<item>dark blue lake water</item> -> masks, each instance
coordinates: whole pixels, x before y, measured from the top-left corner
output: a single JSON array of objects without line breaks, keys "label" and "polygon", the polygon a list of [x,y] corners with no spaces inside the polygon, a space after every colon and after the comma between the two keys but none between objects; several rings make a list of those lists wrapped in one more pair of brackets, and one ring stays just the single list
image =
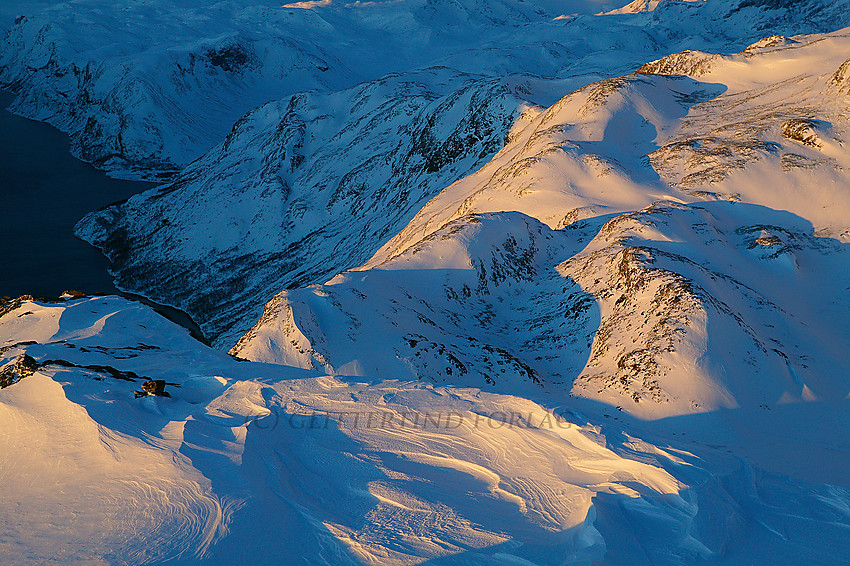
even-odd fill
[{"label": "dark blue lake water", "polygon": [[187,314],[176,308],[155,303],[143,297],[118,291],[107,271],[108,262],[101,252],[73,235],[73,226],[87,213],[152,187],[153,183],[111,179],[103,172],[75,158],[69,153],[69,137],[48,124],[19,117],[5,110],[15,96],[0,90],[0,249],[0,296],[16,297],[27,293],[40,297],[55,297],[67,290],[75,290],[90,294],[116,294],[145,303],[170,320],[185,327],[199,340],[205,341],[201,330]]},{"label": "dark blue lake water", "polygon": [[31,294],[38,296],[58,296],[62,291],[73,289],[88,293],[116,293],[115,288],[107,271],[107,261],[99,251],[73,235],[73,225],[87,213],[152,187],[151,183],[111,179],[101,171],[73,157],[69,152],[69,137],[47,124],[22,118],[5,110],[15,96],[0,90],[0,200],[3,214],[0,223],[0,244],[2,251],[0,262],[0,296]]}]

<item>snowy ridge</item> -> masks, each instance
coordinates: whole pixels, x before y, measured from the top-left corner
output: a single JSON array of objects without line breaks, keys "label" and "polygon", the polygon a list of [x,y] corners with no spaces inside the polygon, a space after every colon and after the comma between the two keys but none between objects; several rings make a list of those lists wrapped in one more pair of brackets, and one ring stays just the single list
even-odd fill
[{"label": "snowy ridge", "polygon": [[663,1],[650,12],[612,16],[591,16],[611,4],[592,0],[500,0],[496,2],[418,0],[361,3],[319,2],[272,6],[249,0],[230,0],[214,4],[163,0],[147,5],[132,1],[87,0],[71,11],[60,5],[30,0],[23,4],[0,9],[6,29],[0,52],[0,83],[20,95],[12,107],[15,112],[53,124],[71,135],[74,154],[122,177],[166,179],[216,145],[240,116],[265,103],[310,90],[333,92],[392,73],[441,65],[494,77],[518,73],[557,78],[572,77],[577,87],[595,78],[620,74],[654,57],[685,49],[724,51],[738,49],[764,35],[763,29],[787,35],[828,31],[850,23],[847,0],[776,3],[745,0],[715,0],[711,2]]},{"label": "snowy ridge", "polygon": [[[829,379],[830,368],[848,368],[834,339],[850,331],[838,313],[848,313],[849,302],[839,294],[824,294],[799,303],[794,310],[780,307],[824,279],[845,277],[846,245],[833,239],[814,237],[801,219],[750,205],[717,203],[695,206],[660,204],[609,220],[590,243],[599,221],[584,221],[566,231],[553,231],[521,214],[490,214],[463,218],[377,268],[346,273],[321,286],[282,293],[267,305],[265,314],[231,351],[236,355],[256,360],[358,375],[378,373],[519,392],[532,398],[567,399],[570,393],[603,401],[640,415],[659,416],[818,398],[840,400],[850,394],[850,381]],[[836,318],[815,322],[808,313],[833,308]],[[759,282],[779,279],[785,288],[765,287]]]},{"label": "snowy ridge", "polygon": [[630,14],[642,12],[650,12],[654,10],[663,2],[679,1],[694,2],[706,1],[704,0],[635,0],[630,3],[618,9],[605,12],[604,15],[609,15]]}]

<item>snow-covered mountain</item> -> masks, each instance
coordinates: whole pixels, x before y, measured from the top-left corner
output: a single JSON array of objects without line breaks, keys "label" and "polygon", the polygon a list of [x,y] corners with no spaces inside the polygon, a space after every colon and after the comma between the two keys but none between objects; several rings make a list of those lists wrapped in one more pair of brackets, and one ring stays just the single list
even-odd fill
[{"label": "snow-covered mountain", "polygon": [[[758,39],[753,21],[762,24],[783,11],[769,10],[740,27],[737,19],[751,8],[725,13],[718,4],[673,3],[648,21],[617,16],[582,17],[567,25],[562,19],[535,24],[534,38],[557,32],[560,46],[578,57],[557,65],[534,57],[515,60],[515,52],[531,53],[528,34],[518,32],[496,45],[477,46],[461,60],[459,53],[440,59],[456,68],[470,67],[469,57],[478,62],[474,74],[438,67],[387,76],[335,93],[302,93],[254,110],[238,121],[222,143],[186,168],[171,184],[89,217],[78,229],[81,236],[102,248],[113,261],[119,286],[187,310],[219,345],[228,347],[258,318],[262,304],[281,289],[325,281],[340,271],[360,264],[406,224],[424,202],[448,185],[474,171],[504,145],[507,132],[522,129],[531,109],[549,105],[593,77],[636,68],[672,45],[735,45],[745,38]],[[710,84],[660,88],[658,96],[676,97],[678,88],[701,90],[695,97],[715,95]],[[654,132],[625,133],[625,145],[633,135],[645,137],[646,145],[633,151],[636,160],[653,151]],[[691,36],[671,29],[685,13],[696,23]],[[717,22],[706,18],[725,14],[738,35],[720,34]],[[652,202],[643,196],[644,185],[636,183],[637,200],[621,210],[633,210]],[[666,101],[671,113],[665,120],[680,119],[685,107]],[[656,160],[668,162],[686,146],[678,145]],[[690,50],[687,56],[671,56],[673,60],[711,58]],[[817,22],[816,14],[840,17],[824,6],[807,21]],[[648,104],[662,103],[646,92]],[[588,35],[601,45],[586,46]],[[627,44],[629,51],[608,49]],[[549,75],[547,79],[516,72]],[[495,78],[507,68],[513,74]],[[162,270],[163,257],[167,257],[168,270]]]},{"label": "snow-covered mountain", "polygon": [[367,263],[320,286],[284,291],[269,303],[261,320],[234,346],[233,353],[246,358],[350,374],[386,374],[516,391],[518,375],[522,390],[549,396],[577,394],[653,416],[806,398],[842,399],[850,392],[850,381],[833,382],[830,367],[850,375],[843,345],[850,334],[846,288],[811,292],[822,281],[846,281],[850,183],[846,150],[842,149],[848,126],[843,85],[850,35],[844,31],[747,49],[741,54],[724,57],[688,52],[645,65],[638,74],[591,84],[546,109],[530,109],[505,146],[490,162],[437,195]]},{"label": "snow-covered mountain", "polygon": [[441,67],[424,71],[391,76],[334,94],[299,94],[286,101],[266,104],[239,121],[221,145],[186,168],[174,183],[132,198],[127,203],[91,214],[78,229],[78,234],[102,248],[113,263],[119,287],[138,290],[195,314],[205,330],[220,343],[230,345],[259,318],[264,300],[279,290],[328,278],[344,269],[363,262],[378,245],[396,233],[433,194],[484,164],[503,144],[513,122],[521,113],[524,105],[511,81],[482,81]]},{"label": "snow-covered mountain", "polygon": [[5,298],[0,303],[0,563],[161,564],[301,563],[314,564],[841,564],[850,544],[850,355],[850,152],[850,5],[847,1],[665,0],[620,5],[596,0],[408,0],[353,3],[331,0],[280,3],[81,0],[71,5],[37,1],[0,11],[9,26],[0,51],[0,81],[19,95],[13,110],[53,123],[71,134],[74,152],[117,175],[168,180],[158,187],[85,216],[75,230],[107,254],[119,287],[187,310],[213,342],[212,349],[140,303],[117,297]]}]

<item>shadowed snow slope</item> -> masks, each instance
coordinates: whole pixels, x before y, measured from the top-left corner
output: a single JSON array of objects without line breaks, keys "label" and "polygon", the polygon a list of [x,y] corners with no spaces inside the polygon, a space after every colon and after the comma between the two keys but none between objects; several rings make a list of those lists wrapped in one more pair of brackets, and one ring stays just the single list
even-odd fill
[{"label": "shadowed snow slope", "polygon": [[[768,557],[775,564],[840,562],[850,528],[848,488],[812,483],[780,473],[781,461],[765,460],[767,470],[756,469],[717,445],[732,442],[733,452],[744,452],[731,419],[711,427],[713,445],[706,445],[705,428],[680,423],[675,434],[627,419],[612,418],[602,406],[536,402],[517,396],[417,381],[334,377],[275,365],[241,362],[193,341],[186,332],[139,305],[113,296],[54,303],[24,301],[0,317],[1,365],[26,351],[41,367],[0,392],[1,453],[17,456],[0,460],[4,487],[0,504],[9,511],[0,540],[0,558],[9,563],[157,563],[194,564],[307,562],[313,564],[551,564],[619,564],[626,558],[637,564],[690,563],[704,558],[730,565]],[[166,379],[171,397],[132,398],[142,378]],[[818,445],[846,449],[846,429],[831,438],[819,438]],[[846,405],[811,406],[821,420],[846,410]],[[738,419],[759,424],[769,413],[758,407]],[[791,447],[806,450],[805,438]],[[122,380],[103,368],[124,372]]]},{"label": "shadowed snow slope", "polygon": [[90,214],[80,225],[77,233],[105,250],[116,271],[119,288],[140,289],[167,302],[176,302],[192,313],[202,313],[202,326],[221,343],[230,345],[257,319],[261,311],[261,297],[269,297],[282,288],[315,282],[366,260],[376,247],[397,232],[428,199],[454,180],[475,170],[501,147],[515,117],[524,107],[505,80],[484,82],[440,67],[426,71],[392,76],[330,95],[304,94],[260,107],[241,120],[221,145],[183,171],[174,184],[135,196],[124,204]]}]

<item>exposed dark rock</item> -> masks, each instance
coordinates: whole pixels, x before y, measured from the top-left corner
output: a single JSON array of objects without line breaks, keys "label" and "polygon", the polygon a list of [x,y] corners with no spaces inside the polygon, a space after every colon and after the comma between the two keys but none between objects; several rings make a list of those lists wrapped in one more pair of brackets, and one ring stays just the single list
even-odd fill
[{"label": "exposed dark rock", "polygon": [[788,39],[787,37],[780,35],[771,35],[760,40],[748,46],[743,52],[746,55],[750,55],[760,50],[773,47],[789,45],[797,43],[796,41]]},{"label": "exposed dark rock", "polygon": [[67,290],[62,292],[60,296],[64,297],[77,298],[83,298],[87,296],[87,294],[80,291],[74,290]]},{"label": "exposed dark rock", "polygon": [[24,302],[34,300],[33,295],[23,295],[16,298],[8,297],[9,296],[0,298],[0,318],[20,307]]},{"label": "exposed dark rock", "polygon": [[21,354],[12,361],[8,363],[0,369],[0,389],[7,387],[19,381],[24,378],[28,377],[38,370],[39,364],[30,356],[26,354]]},{"label": "exposed dark rock", "polygon": [[722,56],[696,51],[687,50],[682,52],[669,55],[658,60],[647,63],[638,68],[636,73],[641,74],[674,75],[684,75],[694,77],[698,77],[711,72],[712,63]]},{"label": "exposed dark rock", "polygon": [[142,389],[147,393],[151,395],[170,396],[164,391],[165,387],[165,380],[148,380],[142,384]]},{"label": "exposed dark rock", "polygon": [[212,66],[218,67],[225,71],[233,73],[239,72],[256,64],[255,58],[243,45],[232,45],[224,46],[217,49],[210,49],[205,52],[205,57]]},{"label": "exposed dark rock", "polygon": [[[120,288],[134,290],[160,303],[173,305],[189,314],[217,347],[232,344],[260,317],[263,303],[281,289],[299,287],[329,279],[334,274],[365,262],[380,244],[402,228],[414,211],[440,190],[481,165],[500,148],[515,119],[519,99],[499,81],[465,82],[456,90],[427,87],[434,75],[459,83],[466,78],[446,69],[423,72],[422,81],[391,77],[363,84],[331,97],[314,93],[298,94],[285,103],[272,103],[253,112],[233,128],[221,148],[188,168],[173,185],[127,203],[91,214],[77,226],[77,234],[105,251]],[[230,242],[220,248],[175,254],[185,240],[178,236],[210,214],[190,203],[230,198],[234,195],[256,207],[256,214],[246,226],[254,238]],[[315,109],[330,104],[346,108],[347,120],[342,125]],[[301,216],[315,207],[328,219],[318,222]],[[231,168],[237,164],[249,177],[233,182]],[[311,139],[326,146],[305,154],[303,145]],[[258,241],[278,241],[276,249],[257,250]],[[223,208],[221,219],[232,217]]]},{"label": "exposed dark rock", "polygon": [[831,77],[829,83],[829,87],[836,90],[841,94],[850,96],[850,59],[847,59]]},{"label": "exposed dark rock", "polygon": [[88,365],[83,365],[60,359],[54,360],[46,360],[40,363],[39,367],[45,367],[51,365],[58,365],[64,367],[86,369],[95,372],[109,374],[111,377],[128,381],[137,381],[145,378],[131,371],[125,371],[117,369],[111,366],[106,366],[94,364]]},{"label": "exposed dark rock", "polygon": [[782,125],[782,133],[783,137],[796,141],[804,145],[815,148],[821,148],[822,144],[817,132],[818,126],[816,121],[808,119],[791,119],[786,121]]}]

